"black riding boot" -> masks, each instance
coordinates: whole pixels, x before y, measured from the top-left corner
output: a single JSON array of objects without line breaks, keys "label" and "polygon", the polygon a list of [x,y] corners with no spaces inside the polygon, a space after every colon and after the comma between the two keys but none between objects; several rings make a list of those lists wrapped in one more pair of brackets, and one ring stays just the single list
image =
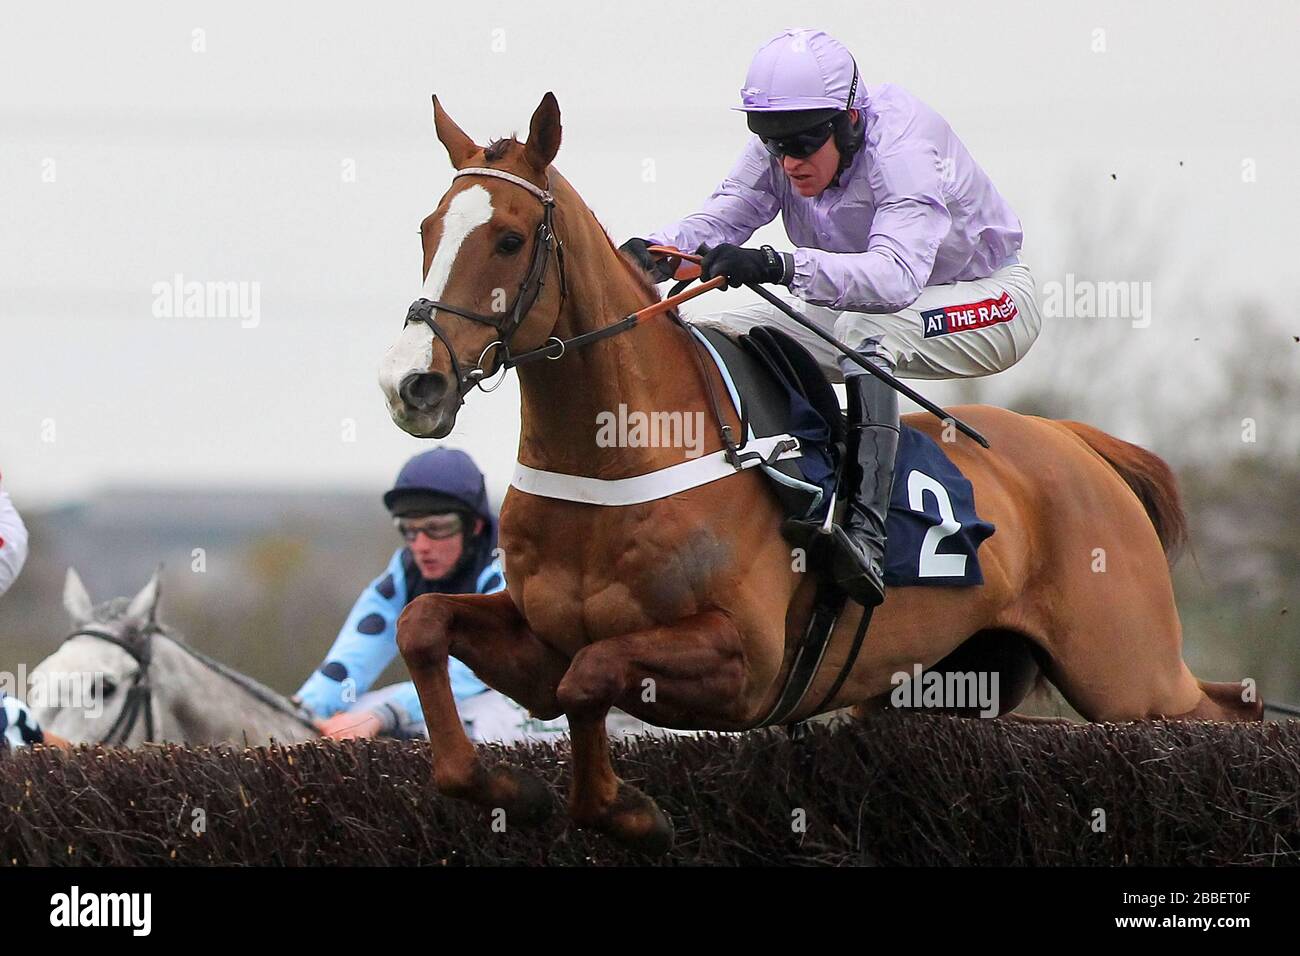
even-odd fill
[{"label": "black riding boot", "polygon": [[883,601],[885,588],[883,578],[886,525],[899,436],[898,392],[872,375],[860,374],[846,378],[849,418],[847,487],[850,494],[844,525],[832,528],[829,544],[831,574],[836,583],[852,599],[867,607],[874,607]]}]

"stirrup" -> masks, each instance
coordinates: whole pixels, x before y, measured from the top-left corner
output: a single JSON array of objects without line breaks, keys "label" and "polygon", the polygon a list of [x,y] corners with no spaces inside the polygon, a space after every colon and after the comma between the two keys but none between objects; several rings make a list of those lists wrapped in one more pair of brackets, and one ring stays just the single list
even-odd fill
[{"label": "stirrup", "polygon": [[824,526],[824,521],[806,519],[786,518],[782,523],[780,530],[783,538],[789,543],[806,551],[811,556],[814,551],[819,551],[830,538],[830,529]]},{"label": "stirrup", "polygon": [[809,569],[844,592],[849,598],[865,607],[875,607],[883,602],[885,594],[882,568],[872,562],[870,556],[855,544],[851,535],[839,525],[824,526],[822,522],[787,518],[780,527],[783,537],[792,544],[805,550]]},{"label": "stirrup", "polygon": [[875,559],[871,549],[861,547],[845,529],[835,525],[831,532],[830,552],[832,560],[831,576],[835,584],[853,600],[865,607],[873,608],[883,603],[886,589],[883,577],[883,557],[879,562]]}]

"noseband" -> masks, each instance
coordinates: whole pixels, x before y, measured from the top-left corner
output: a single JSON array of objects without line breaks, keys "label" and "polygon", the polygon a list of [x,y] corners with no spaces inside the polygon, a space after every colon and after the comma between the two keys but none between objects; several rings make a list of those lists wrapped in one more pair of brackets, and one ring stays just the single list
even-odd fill
[{"label": "noseband", "polygon": [[[445,302],[420,298],[411,305],[404,323],[423,322],[446,347],[457,383],[458,398],[462,404],[466,394],[481,383],[485,375],[484,360],[493,349],[501,348],[500,367],[506,369],[534,358],[558,359],[564,354],[567,343],[553,336],[543,347],[515,355],[510,352],[510,342],[543,290],[547,265],[554,248],[560,282],[561,308],[567,293],[562,244],[556,236],[553,227],[554,194],[504,170],[481,167],[471,167],[456,172],[452,179],[472,175],[498,178],[524,188],[539,199],[543,206],[543,217],[537,228],[531,262],[511,307],[502,314],[492,315],[474,312]],[[461,364],[449,338],[433,317],[436,311],[448,312],[497,330],[497,338],[485,348],[474,365],[467,368]]]},{"label": "noseband", "polygon": [[77,630],[65,638],[65,642],[79,636],[92,636],[116,645],[130,655],[137,664],[137,671],[122,708],[114,722],[99,743],[111,746],[124,746],[142,711],[144,715],[146,740],[154,739],[154,727],[151,688],[149,677],[152,649],[152,632],[142,633],[138,642],[128,641],[108,631],[86,627]]}]

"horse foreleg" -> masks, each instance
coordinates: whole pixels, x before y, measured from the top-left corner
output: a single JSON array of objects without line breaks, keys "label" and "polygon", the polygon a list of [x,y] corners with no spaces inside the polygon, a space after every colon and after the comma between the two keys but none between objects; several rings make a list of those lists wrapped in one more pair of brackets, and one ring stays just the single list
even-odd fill
[{"label": "horse foreleg", "polygon": [[555,807],[549,788],[536,776],[508,767],[485,768],[461,722],[449,682],[448,657],[452,654],[471,668],[483,681],[544,718],[557,716],[560,711],[554,692],[569,662],[531,633],[506,591],[490,595],[424,595],[409,604],[397,620],[397,643],[418,692],[431,743],[434,781],[440,792],[492,809],[504,809],[508,823],[533,824],[545,819]]},{"label": "horse foreleg", "polygon": [[673,827],[651,798],[618,778],[611,765],[605,719],[611,706],[653,714],[658,722],[678,726],[703,726],[742,723],[745,709],[742,699],[746,676],[742,643],[733,621],[719,612],[706,612],[667,626],[598,641],[579,650],[556,690],[559,702],[568,716],[572,740],[573,770],[569,801],[570,815],[578,825],[599,830],[619,842],[650,854],[665,853],[672,844]]}]

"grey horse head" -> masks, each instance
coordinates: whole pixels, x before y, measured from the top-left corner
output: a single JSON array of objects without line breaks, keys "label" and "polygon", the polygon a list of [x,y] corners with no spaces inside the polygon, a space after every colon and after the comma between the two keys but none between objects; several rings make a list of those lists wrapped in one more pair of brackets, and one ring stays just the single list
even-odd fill
[{"label": "grey horse head", "polygon": [[105,743],[135,747],[149,740],[196,744],[227,742],[237,743],[294,742],[317,737],[314,728],[288,699],[240,673],[188,647],[158,619],[161,567],[133,598],[117,597],[95,606],[75,569],[69,569],[62,600],[72,622],[71,634],[30,674],[29,705],[42,728],[74,743]]}]

